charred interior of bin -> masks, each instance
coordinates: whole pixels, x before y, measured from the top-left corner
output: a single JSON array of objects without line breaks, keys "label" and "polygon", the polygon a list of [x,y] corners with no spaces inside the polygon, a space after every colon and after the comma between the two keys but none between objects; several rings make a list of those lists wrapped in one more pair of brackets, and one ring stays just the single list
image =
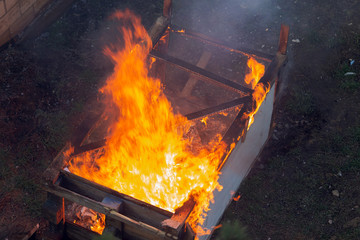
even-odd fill
[{"label": "charred interior of bin", "polygon": [[[164,16],[160,17],[149,32],[153,44],[147,55],[147,61],[150,66],[149,75],[161,81],[161,89],[169,102],[175,115],[180,115],[186,120],[187,126],[181,137],[190,140],[186,151],[198,153],[206,149],[208,155],[216,153],[215,169],[218,174],[237,142],[245,141],[247,132],[254,120],[254,116],[264,100],[268,91],[276,86],[278,75],[286,59],[287,36],[289,30],[287,26],[281,26],[278,52],[273,56],[250,50],[240,50],[229,47],[216,40],[194,31],[170,24],[171,1],[164,0]],[[201,221],[196,221],[202,217],[208,204],[198,203],[202,201],[212,201],[211,197],[196,199],[202,194],[193,192],[179,202],[169,205],[152,199],[151,194],[146,192],[144,196],[136,195],[132,189],[126,192],[107,183],[114,173],[102,173],[96,178],[87,175],[89,168],[95,169],[102,167],[95,161],[106,154],[108,141],[115,134],[108,128],[117,118],[109,109],[100,103],[87,117],[77,130],[71,142],[58,155],[44,174],[45,183],[48,199],[44,207],[47,218],[71,239],[88,239],[107,231],[121,239],[194,239],[195,235],[207,233],[205,229],[201,229]],[[207,191],[218,191],[222,187],[216,186],[216,175],[213,184]],[[155,192],[157,183],[149,182]],[[177,164],[192,165],[181,161]],[[160,181],[172,181],[169,177]],[[85,166],[86,170],[82,166],[90,163],[91,167]],[[115,179],[113,184],[120,184]],[[137,148],[136,141],[132,147]],[[170,172],[169,176],[178,174]],[[145,45],[140,42],[137,46]],[[169,189],[172,185],[166,185]]]}]

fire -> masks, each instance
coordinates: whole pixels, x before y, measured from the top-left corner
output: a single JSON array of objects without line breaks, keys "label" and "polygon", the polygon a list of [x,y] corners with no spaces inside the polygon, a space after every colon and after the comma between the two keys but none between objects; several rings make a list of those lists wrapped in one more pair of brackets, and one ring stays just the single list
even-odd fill
[{"label": "fire", "polygon": [[252,96],[254,102],[253,111],[249,114],[248,115],[249,119],[248,126],[248,130],[252,124],[254,120],[254,116],[257,112],[265,98],[270,89],[270,85],[268,84],[267,84],[260,83],[256,85],[253,93]]},{"label": "fire", "polygon": [[112,17],[125,23],[131,27],[120,27],[124,44],[122,51],[113,50],[113,47],[106,47],[105,52],[114,62],[114,71],[100,91],[107,96],[109,100],[108,105],[117,120],[109,129],[110,135],[103,150],[96,156],[92,153],[88,153],[74,157],[68,167],[71,172],[85,178],[166,210],[173,212],[191,198],[195,201],[196,205],[188,221],[195,228],[198,223],[202,223],[204,214],[208,210],[209,204],[213,197],[212,192],[216,189],[221,190],[218,180],[219,176],[218,166],[225,150],[225,144],[221,143],[219,139],[195,153],[190,151],[193,138],[184,137],[188,131],[191,124],[184,116],[174,113],[170,103],[163,92],[163,87],[159,79],[149,77],[147,56],[152,46],[151,40],[139,18],[127,10],[123,12],[116,12]]},{"label": "fire", "polygon": [[91,230],[101,235],[102,235],[103,231],[105,227],[105,215],[101,213],[96,212],[93,210],[83,206],[73,203],[71,212],[69,213],[75,213],[75,216],[73,222],[83,227]]},{"label": "fire", "polygon": [[262,64],[258,62],[252,57],[250,57],[247,63],[248,68],[249,67],[251,71],[246,75],[244,80],[247,84],[251,84],[252,89],[254,89],[256,85],[261,78],[264,74],[265,70],[265,66]]},{"label": "fire", "polygon": [[226,112],[219,112],[219,114],[226,117],[227,115],[228,117],[228,113]]},{"label": "fire", "polygon": [[263,76],[265,72],[265,66],[262,64],[256,61],[254,58],[250,57],[247,63],[247,64],[251,71],[246,75],[244,80],[247,84],[251,84],[252,88],[254,91],[252,95],[252,97],[255,103],[255,107],[251,110],[254,110],[249,114],[248,115],[249,119],[248,124],[248,130],[252,124],[254,120],[253,118],[256,113],[261,105],[261,104],[265,98],[267,93],[270,89],[270,86],[264,86],[262,83],[258,84],[259,81]]},{"label": "fire", "polygon": [[241,195],[237,195],[239,196],[233,198],[234,201],[239,201],[239,200],[241,197]]},{"label": "fire", "polygon": [[205,117],[201,119],[201,122],[204,123],[205,126],[207,126],[207,124],[208,116]]}]

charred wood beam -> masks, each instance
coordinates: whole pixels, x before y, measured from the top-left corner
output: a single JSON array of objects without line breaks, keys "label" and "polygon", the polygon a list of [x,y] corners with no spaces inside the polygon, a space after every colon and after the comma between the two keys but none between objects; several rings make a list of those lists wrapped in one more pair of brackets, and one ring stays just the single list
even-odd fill
[{"label": "charred wood beam", "polygon": [[224,49],[228,51],[233,52],[263,60],[263,61],[270,62],[274,55],[269,54],[258,51],[251,49],[244,48],[238,49],[240,48],[234,48],[226,45],[226,43],[208,36],[201,33],[196,32],[192,30],[182,28],[182,27],[175,25],[171,25],[170,27],[172,31],[172,32],[180,34],[190,38],[195,39],[207,44],[220,48]]},{"label": "charred wood beam", "polygon": [[226,154],[224,154],[219,164],[218,168],[220,171],[222,167],[225,162],[227,157],[228,157],[232,150],[232,144],[235,143],[235,144],[239,141],[241,137],[245,135],[247,128],[246,129],[248,117],[246,117],[246,115],[249,104],[246,104],[240,111],[233,122],[224,135],[222,141],[223,142],[227,145]]},{"label": "charred wood beam", "polygon": [[245,130],[246,132],[247,119],[246,115],[247,115],[249,107],[248,108],[249,104],[246,104],[240,111],[233,122],[224,135],[222,141],[226,143],[229,147],[232,143],[237,143],[240,139],[243,134],[244,136]]},{"label": "charred wood beam", "polygon": [[262,78],[259,80],[258,84],[262,83],[265,85],[267,85],[272,86],[275,82],[277,78],[280,71],[280,68],[285,64],[287,57],[287,56],[279,52],[277,52],[277,53],[270,65],[268,67]]},{"label": "charred wood beam", "polygon": [[239,84],[224,78],[206,70],[193,65],[180,59],[173,57],[169,55],[163,54],[157,51],[151,51],[150,56],[154,57],[160,60],[167,62],[196,75],[212,83],[216,84],[221,87],[244,94],[245,93],[251,93],[254,91],[253,90],[243,86]]},{"label": "charred wood beam", "polygon": [[70,160],[70,156],[64,153],[69,152],[71,147],[70,143],[67,143],[57,156],[55,157],[53,161],[45,171],[42,176],[45,183],[49,183],[53,184],[57,180],[60,173],[60,170],[63,169],[64,165]]},{"label": "charred wood beam", "polygon": [[170,22],[169,18],[162,16],[160,16],[156,21],[149,31],[149,35],[152,41],[153,46],[154,46],[158,43],[159,39],[163,36],[165,32],[168,28]]},{"label": "charred wood beam", "polygon": [[137,221],[126,216],[96,201],[89,198],[73,192],[67,189],[57,185],[50,185],[46,187],[46,191],[51,193],[60,197],[64,197],[64,198],[81,205],[89,208],[105,215],[107,219],[111,220],[116,223],[129,225],[135,227],[140,231],[146,232],[149,239],[154,239],[157,237],[163,239],[177,239],[177,237],[169,234],[165,232],[147,224],[140,221]]},{"label": "charred wood beam", "polygon": [[77,147],[74,148],[74,153],[73,151],[72,156],[80,154],[85,152],[88,151],[94,150],[102,147],[105,146],[106,140],[107,139],[102,139],[102,140],[95,142],[94,142],[84,145]]},{"label": "charred wood beam", "polygon": [[131,205],[129,204],[136,206],[144,212],[146,208],[147,209],[152,211],[147,214],[152,214],[153,219],[157,219],[160,215],[169,217],[172,216],[172,213],[149,204],[129,196],[107,187],[91,181],[81,177],[69,172],[62,170],[59,179],[61,180],[60,185],[66,188],[71,191],[100,201],[103,197],[110,195],[117,197],[125,201],[125,205]]},{"label": "charred wood beam", "polygon": [[75,148],[79,147],[84,141],[98,125],[102,115],[105,113],[102,109],[101,113],[97,112],[89,112],[84,119],[80,125],[76,128],[72,134],[71,143]]},{"label": "charred wood beam", "polygon": [[177,236],[182,232],[183,232],[186,221],[186,220],[190,214],[195,205],[195,201],[191,198],[192,199],[187,200],[180,208],[176,209],[175,214],[169,219],[164,220],[161,224],[164,229],[168,232],[172,234]]},{"label": "charred wood beam", "polygon": [[[193,200],[186,203],[173,214],[165,210],[158,208],[126,195],[120,193],[116,191],[83,178],[66,171],[61,171],[61,173],[56,184],[46,184],[44,189],[50,193],[87,207],[104,214],[108,217],[112,217],[112,225],[117,222],[119,223],[129,224],[134,227],[139,227],[136,229],[151,228],[155,234],[156,233],[162,227],[163,227],[165,231],[164,234],[170,238],[175,238],[182,234],[186,218],[188,217],[194,205]],[[101,202],[104,197],[108,197],[111,196],[117,197],[124,201],[126,208],[126,212],[135,217],[140,225],[134,225],[134,220],[119,213],[114,213],[116,212]],[[109,216],[109,211],[113,212],[116,216]]]},{"label": "charred wood beam", "polygon": [[190,113],[184,116],[189,120],[192,120],[198,118],[208,115],[234,107],[243,104],[248,103],[251,101],[251,97],[250,96],[246,96],[246,97],[236,99],[229,102],[223,103],[216,106],[207,108],[196,112]]}]

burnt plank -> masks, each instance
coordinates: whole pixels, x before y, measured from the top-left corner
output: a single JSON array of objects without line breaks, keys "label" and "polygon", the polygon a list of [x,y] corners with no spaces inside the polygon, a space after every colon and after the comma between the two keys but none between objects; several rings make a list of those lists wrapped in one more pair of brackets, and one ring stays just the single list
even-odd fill
[{"label": "burnt plank", "polygon": [[98,125],[104,113],[103,109],[100,113],[98,112],[88,112],[82,123],[76,128],[72,135],[71,141],[72,145],[76,148],[78,148],[91,133]]},{"label": "burnt plank", "polygon": [[106,197],[110,195],[117,197],[123,200],[125,204],[124,209],[125,213],[137,219],[153,225],[158,225],[160,228],[160,222],[172,216],[172,213],[136,199],[106,187],[83,178],[71,173],[62,170],[61,178],[63,179],[61,185],[62,186],[70,190],[87,197],[100,202]]},{"label": "burnt plank", "polygon": [[280,70],[280,69],[284,64],[286,62],[287,56],[279,52],[277,52],[273,60],[268,67],[262,78],[259,80],[258,84],[262,83],[266,85],[272,86],[275,82],[279,74]]},{"label": "burnt plank", "polygon": [[156,21],[149,31],[149,35],[152,41],[153,46],[157,45],[156,44],[162,36],[168,27],[170,21],[167,17],[161,16],[156,20]]},{"label": "burnt plank", "polygon": [[162,222],[162,226],[164,227],[166,231],[174,235],[179,235],[184,232],[184,230],[185,222],[188,217],[193,209],[196,203],[192,200],[194,199],[190,199],[184,203],[180,208],[176,209],[176,211],[174,215],[169,219],[167,219]]},{"label": "burnt plank", "polygon": [[52,223],[56,225],[58,225],[62,220],[64,225],[65,216],[64,199],[53,194],[49,193],[47,193],[47,199],[44,204],[43,203],[42,210],[43,216],[47,216],[45,217]]},{"label": "burnt plank", "polygon": [[185,233],[183,237],[183,240],[194,240],[196,236],[195,232],[194,232],[189,223],[186,223],[185,228]]},{"label": "burnt plank", "polygon": [[60,171],[69,160],[70,158],[69,154],[65,154],[70,151],[71,146],[70,143],[67,143],[64,147],[58,154],[54,159],[47,169],[45,171],[43,175],[43,178],[46,183],[50,182],[54,184],[59,175]]},{"label": "burnt plank", "polygon": [[226,143],[229,147],[232,143],[237,143],[240,139],[240,137],[244,135],[246,130],[246,127],[247,117],[245,117],[246,112],[247,114],[248,104],[244,106],[240,111],[233,122],[224,135],[222,141]]},{"label": "burnt plank", "polygon": [[97,149],[102,147],[105,146],[106,140],[107,139],[102,139],[102,140],[94,142],[77,147],[74,148],[74,153],[73,151],[72,156],[80,154],[88,151]]},{"label": "burnt plank", "polygon": [[205,80],[218,85],[219,86],[237,92],[244,94],[245,93],[251,93],[254,91],[237,83],[217,75],[204,69],[198,67],[194,65],[177,58],[173,57],[169,55],[160,53],[161,52],[155,51],[154,50],[150,52],[150,56],[154,57],[160,60],[167,62],[198,76]]},{"label": "burnt plank", "polygon": [[160,235],[164,239],[175,239],[173,238],[167,238],[168,234],[160,230],[145,223],[134,220],[129,217],[117,212],[117,211],[110,208],[104,205],[99,202],[84,196],[69,190],[65,188],[58,185],[48,185],[44,188],[49,192],[55,195],[89,208],[100,213],[105,214],[106,218],[112,221],[112,223],[117,223],[120,225],[114,227],[120,227],[122,222],[123,224],[132,226],[136,228],[140,231],[145,232],[150,236],[158,236],[158,240]]}]

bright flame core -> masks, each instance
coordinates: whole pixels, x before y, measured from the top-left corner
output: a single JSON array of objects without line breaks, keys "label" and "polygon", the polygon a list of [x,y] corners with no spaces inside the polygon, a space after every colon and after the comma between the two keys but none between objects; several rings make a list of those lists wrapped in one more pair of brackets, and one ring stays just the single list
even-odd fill
[{"label": "bright flame core", "polygon": [[250,57],[247,63],[248,66],[251,71],[246,75],[244,80],[247,84],[251,84],[252,89],[254,89],[256,85],[264,74],[265,72],[265,66],[262,64],[258,62],[252,57]]},{"label": "bright flame core", "polygon": [[203,221],[202,214],[207,210],[215,189],[222,189],[217,181],[219,177],[218,166],[226,146],[218,140],[194,154],[190,151],[193,138],[183,138],[189,129],[191,124],[185,117],[173,113],[171,105],[163,93],[163,87],[159,79],[149,78],[148,71],[147,56],[152,47],[151,40],[145,29],[141,24],[141,20],[127,10],[123,12],[116,12],[112,17],[130,24],[131,28],[123,27],[120,30],[123,36],[124,46],[121,51],[116,51],[109,47],[105,49],[105,53],[112,59],[115,65],[114,72],[107,80],[105,85],[100,91],[111,99],[108,104],[117,120],[111,127],[112,134],[107,141],[103,153],[99,156],[89,153],[74,157],[68,169],[75,174],[171,212],[182,206],[185,201],[192,197],[196,203],[195,207],[188,220],[194,228]]}]

